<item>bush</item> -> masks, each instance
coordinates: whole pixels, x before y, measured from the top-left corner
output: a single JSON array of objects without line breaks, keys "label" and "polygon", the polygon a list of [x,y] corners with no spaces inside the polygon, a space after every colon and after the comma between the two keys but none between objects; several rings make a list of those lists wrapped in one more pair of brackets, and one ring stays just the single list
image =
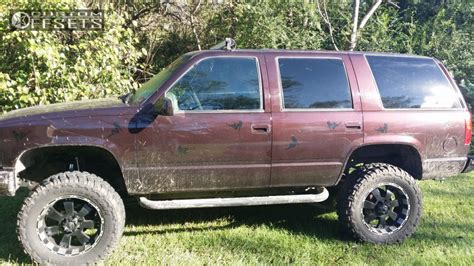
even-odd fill
[{"label": "bush", "polygon": [[[0,112],[33,105],[102,97],[123,93],[136,88],[183,53],[198,49],[197,40],[204,50],[228,37],[235,38],[239,48],[319,49],[334,50],[327,25],[318,13],[315,4],[292,1],[251,2],[245,1],[230,1],[217,5],[204,4],[190,17],[192,8],[183,9],[178,13],[156,1],[131,1],[112,3],[90,0],[77,1],[53,0],[38,2],[24,1],[0,4],[0,11],[4,16],[14,9],[51,9],[102,6],[106,11],[106,30],[102,32],[27,32],[4,30],[0,32]],[[433,56],[442,60],[453,73],[468,101],[474,106],[474,65],[472,39],[473,26],[472,3],[468,1],[447,4],[443,1],[430,0],[426,1],[400,1],[400,9],[385,3],[373,16],[360,36],[357,50],[388,51]],[[335,42],[340,49],[348,49],[351,25],[351,0],[338,1],[327,1],[327,9],[334,31]],[[368,6],[366,1],[363,8]]]},{"label": "bush", "polygon": [[[71,32],[61,31],[14,31],[8,30],[0,32],[0,111],[7,111],[34,105],[103,97],[122,93],[138,87],[138,83],[133,80],[133,70],[141,54],[136,47],[137,41],[132,30],[123,27],[124,18],[109,9],[106,13],[106,31],[102,32],[94,31]],[[0,9],[2,13],[8,13],[10,8],[19,9],[29,8],[34,9],[62,8],[67,9],[79,6],[79,1],[72,5],[66,5],[64,1],[50,1],[32,4],[25,2],[16,3],[14,7],[2,5]]]}]

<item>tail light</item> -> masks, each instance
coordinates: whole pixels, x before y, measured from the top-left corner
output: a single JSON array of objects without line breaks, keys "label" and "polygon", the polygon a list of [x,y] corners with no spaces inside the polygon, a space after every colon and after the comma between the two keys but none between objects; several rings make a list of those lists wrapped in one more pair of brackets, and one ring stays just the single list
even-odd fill
[{"label": "tail light", "polygon": [[466,112],[465,125],[465,145],[469,145],[471,144],[472,134],[472,123],[471,116],[470,112]]}]

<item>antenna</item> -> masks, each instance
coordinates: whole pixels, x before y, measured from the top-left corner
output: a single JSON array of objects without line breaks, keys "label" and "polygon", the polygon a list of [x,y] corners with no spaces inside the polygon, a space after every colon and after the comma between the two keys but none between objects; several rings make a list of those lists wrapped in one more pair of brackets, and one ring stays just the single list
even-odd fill
[{"label": "antenna", "polygon": [[210,48],[210,50],[232,50],[236,48],[236,43],[234,39],[230,38],[225,38],[225,41],[221,42]]}]

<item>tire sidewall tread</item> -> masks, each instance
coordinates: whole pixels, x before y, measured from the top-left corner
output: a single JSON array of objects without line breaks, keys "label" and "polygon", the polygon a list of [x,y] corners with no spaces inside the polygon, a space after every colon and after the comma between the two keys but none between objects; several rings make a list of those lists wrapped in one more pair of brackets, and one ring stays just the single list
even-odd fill
[{"label": "tire sidewall tread", "polygon": [[[96,175],[85,172],[66,172],[54,175],[48,178],[41,183],[33,190],[29,194],[25,200],[18,215],[17,226],[19,241],[23,244],[24,252],[30,256],[32,260],[40,264],[62,264],[66,265],[87,264],[92,264],[105,259],[109,255],[113,252],[114,248],[118,245],[125,225],[125,209],[121,198],[111,185]],[[39,239],[36,233],[31,233],[36,230],[36,226],[30,228],[35,222],[38,216],[30,214],[35,213],[39,214],[46,205],[42,204],[54,197],[59,197],[68,194],[77,194],[92,201],[101,211],[104,222],[104,231],[110,232],[110,235],[103,235],[97,244],[92,249],[85,253],[80,255],[69,257],[57,255],[45,247]]]},{"label": "tire sidewall tread", "polygon": [[[337,212],[340,222],[345,225],[346,229],[358,240],[371,243],[384,244],[400,243],[413,234],[420,221],[422,210],[422,193],[414,178],[405,171],[393,165],[382,163],[367,164],[357,169],[348,176],[344,181],[338,193],[337,200]],[[379,235],[370,231],[361,219],[363,218],[360,212],[361,208],[361,204],[365,201],[366,192],[382,183],[393,183],[403,188],[408,195],[410,202],[410,210],[408,219],[402,227],[397,231],[387,235]]]}]

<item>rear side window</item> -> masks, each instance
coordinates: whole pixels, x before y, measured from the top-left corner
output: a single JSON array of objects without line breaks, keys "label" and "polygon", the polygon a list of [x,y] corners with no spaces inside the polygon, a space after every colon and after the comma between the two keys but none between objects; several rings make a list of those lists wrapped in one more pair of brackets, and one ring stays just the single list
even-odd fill
[{"label": "rear side window", "polygon": [[192,67],[185,75],[180,78],[171,89],[167,92],[167,96],[175,98],[178,106],[180,110],[194,110],[198,111],[221,110],[258,110],[262,108],[260,82],[257,59],[244,57],[216,57],[202,60]]},{"label": "rear side window", "polygon": [[320,109],[343,108],[352,108],[352,100],[346,72],[342,60],[338,59],[308,58],[279,58],[278,60],[284,104],[285,109]]},{"label": "rear side window", "polygon": [[433,59],[425,58],[382,56],[366,56],[371,68],[381,96],[384,107],[389,109],[400,108],[461,108],[460,102],[453,88],[442,71]]}]

